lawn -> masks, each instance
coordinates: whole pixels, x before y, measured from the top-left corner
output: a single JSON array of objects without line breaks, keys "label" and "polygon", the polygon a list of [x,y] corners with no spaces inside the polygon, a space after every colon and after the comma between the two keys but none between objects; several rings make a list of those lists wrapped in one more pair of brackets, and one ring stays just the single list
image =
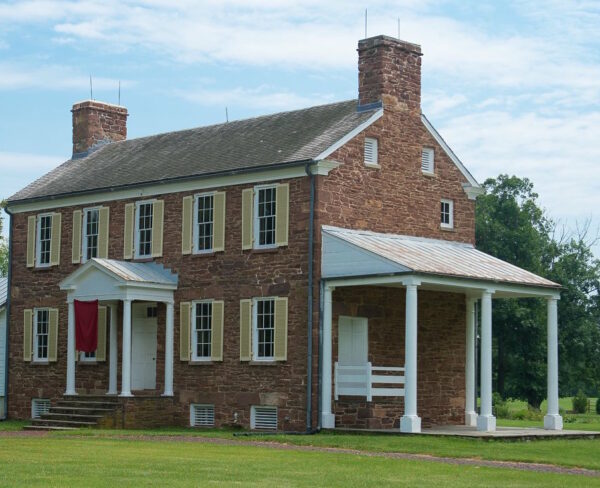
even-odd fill
[{"label": "lawn", "polygon": [[401,460],[348,454],[272,449],[254,446],[228,446],[188,442],[122,440],[106,438],[50,436],[43,438],[0,438],[0,485],[5,486],[140,486],[196,486],[200,484],[251,486],[424,486],[442,486],[465,487],[473,486],[540,487],[600,486],[600,479],[584,478],[580,476],[518,471],[510,469],[449,465],[424,461]]}]

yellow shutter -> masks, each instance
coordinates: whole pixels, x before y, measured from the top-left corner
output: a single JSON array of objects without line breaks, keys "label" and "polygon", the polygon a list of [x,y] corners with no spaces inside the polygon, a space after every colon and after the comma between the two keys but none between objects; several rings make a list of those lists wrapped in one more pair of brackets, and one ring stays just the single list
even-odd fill
[{"label": "yellow shutter", "polygon": [[252,336],[252,300],[240,300],[240,361],[250,361],[252,356],[251,352]]},{"label": "yellow shutter", "polygon": [[59,313],[58,309],[49,309],[49,319],[48,342],[48,362],[57,362],[57,352],[58,330],[58,319]]},{"label": "yellow shutter", "polygon": [[33,316],[33,309],[24,309],[23,335],[23,357],[24,361],[31,361],[32,355],[32,338]]},{"label": "yellow shutter", "polygon": [[96,360],[96,361],[101,362],[106,360],[106,346],[107,324],[107,306],[98,306],[98,322]]},{"label": "yellow shutter", "polygon": [[164,200],[158,200],[153,203],[152,235],[152,257],[161,257],[163,253],[163,233],[164,211]]},{"label": "yellow shutter", "polygon": [[191,311],[191,302],[181,302],[180,305],[180,361],[190,361],[190,333]]},{"label": "yellow shutter", "polygon": [[277,246],[288,246],[289,220],[289,184],[277,184],[276,197],[276,224],[275,241]]},{"label": "yellow shutter", "polygon": [[275,308],[274,319],[275,323],[274,340],[274,359],[278,361],[285,361],[287,358],[287,340],[288,318],[288,298],[275,298]]},{"label": "yellow shutter", "polygon": [[98,250],[98,258],[108,259],[109,234],[109,219],[110,211],[109,207],[102,207],[99,209]]},{"label": "yellow shutter", "polygon": [[193,222],[193,207],[194,197],[188,196],[183,198],[182,219],[182,254],[191,254],[192,250],[192,244],[193,234],[192,230]]},{"label": "yellow shutter", "polygon": [[61,213],[53,213],[52,216],[52,222],[50,250],[50,265],[60,265],[61,229]]},{"label": "yellow shutter", "polygon": [[213,301],[212,306],[212,320],[211,343],[211,361],[223,361],[223,342],[224,320],[224,301]]},{"label": "yellow shutter", "polygon": [[133,256],[134,226],[135,210],[135,206],[132,202],[125,205],[124,230],[124,259],[131,259]]},{"label": "yellow shutter", "polygon": [[36,232],[36,227],[37,221],[36,216],[29,216],[28,219],[27,244],[27,267],[33,267],[35,264]]},{"label": "yellow shutter", "polygon": [[252,249],[253,245],[253,223],[254,189],[246,189],[242,191],[242,249]]},{"label": "yellow shutter", "polygon": [[214,194],[213,223],[213,251],[224,251],[225,243],[226,201],[225,192],[218,192]]},{"label": "yellow shutter", "polygon": [[82,244],[82,210],[75,210],[73,213],[72,236],[72,263],[77,264],[81,262]]}]

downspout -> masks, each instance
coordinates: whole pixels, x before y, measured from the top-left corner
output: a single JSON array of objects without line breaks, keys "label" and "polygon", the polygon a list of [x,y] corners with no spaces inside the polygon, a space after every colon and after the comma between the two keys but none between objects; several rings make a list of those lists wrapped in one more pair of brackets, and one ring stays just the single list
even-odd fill
[{"label": "downspout", "polygon": [[5,392],[4,397],[4,417],[1,419],[6,419],[8,415],[8,390],[9,368],[9,337],[11,305],[11,288],[12,266],[13,233],[13,217],[9,210],[5,207],[5,211],[9,217],[9,244],[8,267],[7,292],[6,311],[5,340],[5,355],[4,388]]},{"label": "downspout", "polygon": [[319,380],[318,391],[318,415],[317,430],[321,431],[321,424],[322,414],[321,410],[322,386],[322,380],[323,364],[322,359],[323,339],[322,341],[323,333],[323,323],[324,301],[324,287],[325,283],[321,279],[319,290],[319,341],[318,364],[318,376]]},{"label": "downspout", "polygon": [[314,175],[311,170],[311,166],[314,162],[306,164],[305,170],[310,182],[310,203],[309,218],[308,251],[308,304],[307,311],[308,315],[307,328],[307,380],[306,393],[307,397],[306,420],[306,432],[312,431],[312,370],[313,360],[312,362],[313,349],[312,345],[313,339],[313,288],[314,246],[314,218],[315,196],[315,180]]}]

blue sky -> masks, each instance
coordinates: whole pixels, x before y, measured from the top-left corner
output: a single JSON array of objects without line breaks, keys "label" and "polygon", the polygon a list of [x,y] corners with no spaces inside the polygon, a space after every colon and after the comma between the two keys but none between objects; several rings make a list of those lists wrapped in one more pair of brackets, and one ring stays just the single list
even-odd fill
[{"label": "blue sky", "polygon": [[368,35],[385,34],[397,36],[397,17],[401,20],[401,38],[423,45],[423,110],[479,181],[503,172],[531,178],[548,213],[572,230],[592,218],[592,233],[600,223],[600,92],[600,1],[570,0],[479,2],[411,0],[358,2],[347,0],[291,2],[283,0],[225,0],[221,1],[111,0],[82,2],[48,1],[0,2],[0,198],[8,196],[71,156],[71,105],[89,97],[89,74],[93,76],[94,98],[116,104],[121,80],[121,102],[129,109],[129,138],[224,121],[226,106],[232,119],[354,98],[357,94],[357,41],[364,36],[364,7],[368,8]]}]

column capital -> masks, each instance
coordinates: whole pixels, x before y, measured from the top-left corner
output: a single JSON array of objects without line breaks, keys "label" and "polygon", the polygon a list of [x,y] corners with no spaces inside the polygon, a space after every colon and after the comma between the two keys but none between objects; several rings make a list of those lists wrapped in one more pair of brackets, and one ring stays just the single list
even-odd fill
[{"label": "column capital", "polygon": [[481,298],[494,295],[496,290],[491,288],[489,288],[481,291]]},{"label": "column capital", "polygon": [[407,287],[417,287],[421,285],[421,280],[413,276],[407,276],[409,277],[402,278],[400,281],[401,284]]},{"label": "column capital", "polygon": [[560,300],[560,296],[559,296],[549,295],[551,296],[547,296],[546,299],[549,302],[558,302]]}]

